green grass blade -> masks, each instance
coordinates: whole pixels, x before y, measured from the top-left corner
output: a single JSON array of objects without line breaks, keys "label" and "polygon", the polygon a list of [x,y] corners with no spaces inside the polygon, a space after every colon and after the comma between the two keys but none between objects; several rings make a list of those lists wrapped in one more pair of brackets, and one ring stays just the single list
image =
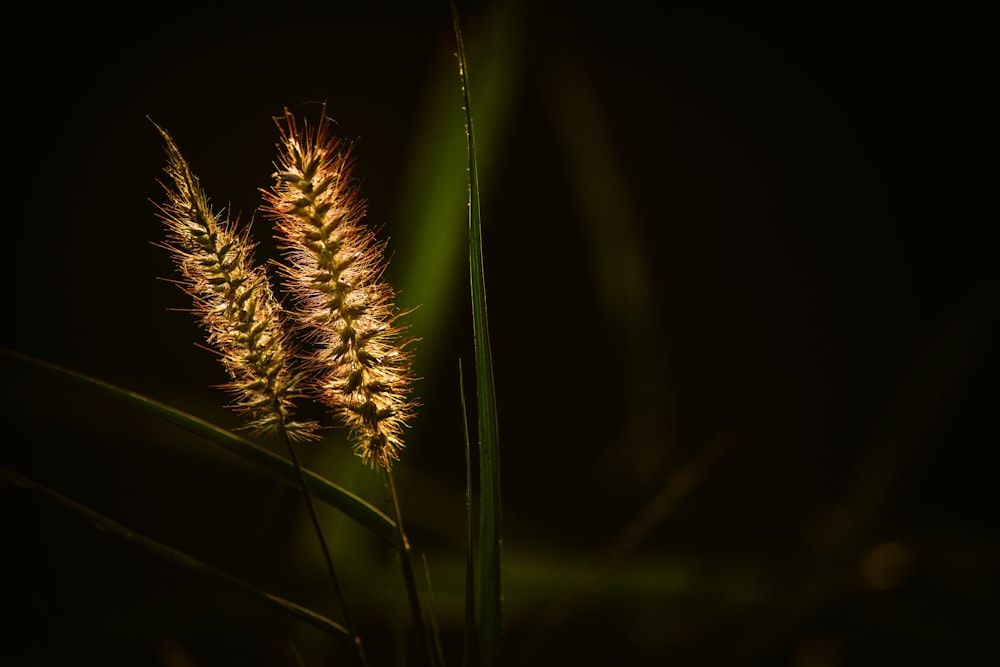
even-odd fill
[{"label": "green grass blade", "polygon": [[[177,409],[141,395],[91,377],[30,356],[19,352],[0,347],[0,353],[19,361],[81,383],[140,409],[203,438],[272,473],[296,487],[298,483],[294,465],[289,461],[258,446],[248,440]],[[358,496],[307,470],[303,470],[309,490],[317,498],[354,519],[391,545],[397,547],[401,546],[395,522],[382,512]]]},{"label": "green grass blade", "polygon": [[476,603],[474,552],[475,541],[474,536],[475,521],[474,494],[472,471],[471,449],[468,425],[468,416],[465,394],[461,358],[459,364],[459,384],[464,436],[466,471],[466,505],[467,537],[465,571],[465,619],[463,645],[463,667],[472,667],[476,640],[475,625]]},{"label": "green grass blade", "polygon": [[482,243],[480,200],[473,119],[468,82],[467,64],[457,11],[452,2],[452,12],[458,52],[459,68],[464,101],[467,134],[469,190],[469,233],[470,272],[475,348],[481,500],[480,507],[480,654],[483,667],[499,664],[502,627],[501,532],[501,505],[499,445],[488,322]]},{"label": "green grass blade", "polygon": [[67,508],[88,519],[96,528],[109,532],[140,546],[156,557],[223,583],[267,604],[274,606],[332,635],[351,636],[346,628],[305,607],[261,590],[235,577],[202,562],[186,554],[129,529],[107,517],[49,488],[8,469],[0,467],[0,479],[15,486],[42,493]]}]

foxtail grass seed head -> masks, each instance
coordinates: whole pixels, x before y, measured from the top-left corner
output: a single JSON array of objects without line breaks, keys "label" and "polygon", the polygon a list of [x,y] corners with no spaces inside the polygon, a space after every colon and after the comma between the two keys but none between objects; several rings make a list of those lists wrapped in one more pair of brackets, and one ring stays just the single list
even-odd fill
[{"label": "foxtail grass seed head", "polygon": [[314,344],[310,367],[319,376],[319,399],[332,409],[350,426],[358,456],[370,465],[389,469],[403,447],[402,432],[415,407],[410,395],[412,357],[394,305],[395,292],[382,278],[385,267],[384,246],[362,222],[366,207],[351,176],[350,147],[331,135],[324,108],[317,125],[299,124],[288,111],[277,122],[281,135],[274,187],[265,194],[265,212],[275,220],[277,235],[288,262],[283,272],[299,306],[297,316],[308,330]]},{"label": "foxtail grass seed head", "polygon": [[274,296],[266,272],[253,264],[253,247],[246,234],[238,232],[236,223],[212,211],[207,197],[169,134],[157,126],[165,142],[168,162],[165,170],[172,184],[163,184],[167,197],[166,204],[160,207],[160,216],[168,229],[168,240],[164,245],[172,254],[182,277],[180,285],[194,300],[194,309],[206,331],[208,342],[217,352],[232,381],[223,386],[236,397],[232,406],[246,418],[248,428],[257,435],[285,432],[293,439],[304,440],[314,438],[315,423],[292,421],[292,401],[298,394],[301,377],[289,366],[294,356],[281,323],[281,307]]}]

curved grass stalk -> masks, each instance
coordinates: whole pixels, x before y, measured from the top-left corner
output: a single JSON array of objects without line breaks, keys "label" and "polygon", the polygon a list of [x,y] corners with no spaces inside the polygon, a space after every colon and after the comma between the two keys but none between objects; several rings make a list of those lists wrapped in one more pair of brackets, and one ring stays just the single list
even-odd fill
[{"label": "curved grass stalk", "polygon": [[425,621],[412,563],[412,550],[402,522],[402,515],[395,483],[391,468],[385,467],[384,471],[386,486],[391,498],[399,531],[399,537],[402,544],[399,551],[403,578],[415,630],[422,655],[426,656],[428,665],[433,667],[441,662],[439,653],[435,653],[434,644],[437,640],[436,632],[433,638],[429,636]]},{"label": "curved grass stalk", "polygon": [[[237,455],[292,485],[298,486],[297,474],[291,462],[239,436],[180,410],[147,397],[81,373],[0,346],[0,354],[82,384],[175,425]],[[400,548],[400,541],[395,522],[381,511],[351,492],[304,468],[303,474],[310,492],[317,498],[352,518],[393,547]]]},{"label": "curved grass stalk", "polygon": [[97,512],[47,487],[6,468],[0,467],[0,479],[13,485],[39,492],[89,520],[96,528],[109,532],[142,547],[154,556],[222,583],[266,604],[276,607],[297,618],[310,624],[331,635],[351,637],[347,628],[306,607],[259,589],[236,577],[215,568],[188,555],[132,530]]}]

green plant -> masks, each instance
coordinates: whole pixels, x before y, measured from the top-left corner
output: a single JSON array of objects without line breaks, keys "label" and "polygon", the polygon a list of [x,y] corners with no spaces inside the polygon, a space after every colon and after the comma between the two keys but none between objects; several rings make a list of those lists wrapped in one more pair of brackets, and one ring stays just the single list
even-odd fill
[{"label": "green plant", "polygon": [[[230,378],[222,387],[234,397],[230,406],[245,418],[244,428],[254,438],[278,438],[285,443],[288,461],[243,438],[178,409],[80,373],[4,348],[1,352],[11,359],[102,391],[223,447],[299,487],[320,545],[343,622],[330,620],[314,610],[272,594],[132,529],[38,482],[2,467],[0,477],[9,484],[37,491],[89,520],[95,527],[135,543],[161,559],[222,582],[353,644],[357,664],[368,665],[361,629],[354,624],[313,499],[317,498],[339,509],[398,550],[420,662],[429,666],[445,664],[434,614],[426,606],[431,597],[429,575],[425,592],[419,591],[391,465],[404,447],[403,431],[417,404],[410,396],[412,352],[393,302],[394,290],[383,280],[385,244],[361,223],[365,208],[351,174],[351,148],[331,134],[324,104],[315,122],[297,120],[287,109],[278,120],[281,139],[274,186],[266,193],[265,214],[273,220],[286,263],[279,268],[296,306],[289,311],[276,296],[268,270],[255,262],[255,246],[248,228],[214,209],[172,135],[154,122],[167,151],[165,202],[157,206],[168,236],[160,245],[171,253],[181,278],[177,283],[191,299],[208,343]],[[495,412],[485,302],[475,154],[464,50],[456,14],[455,25],[467,125],[470,184],[470,269],[472,277],[478,397],[483,467],[482,520],[474,520],[472,477],[467,480],[469,541],[465,662],[489,665],[498,661],[500,629],[499,551],[499,495]],[[322,441],[319,422],[295,418],[296,405],[308,397],[320,401],[350,430],[358,458],[383,473],[395,515],[392,519],[354,494],[303,468],[293,443]],[[482,526],[482,653],[473,659],[476,587],[471,528],[475,522]],[[471,460],[466,430],[466,462]]]},{"label": "green plant", "polygon": [[[982,611],[999,598],[988,434],[993,432],[997,284],[994,245],[975,206],[979,50],[967,15],[661,6],[608,12],[606,7],[493,0],[462,5],[467,11],[491,322],[503,430],[504,665],[852,665],[864,656],[893,655],[895,663],[1000,664],[994,633]],[[116,12],[112,20],[88,4],[78,17],[30,2],[10,41],[8,88],[16,121],[6,129],[9,179],[4,203],[2,480],[4,630],[0,630],[0,664],[241,665],[355,664],[350,628],[344,625],[293,464],[281,435],[256,437],[212,385],[230,379],[205,344],[189,299],[158,277],[176,277],[151,201],[163,202],[161,140],[147,114],[170,131],[218,206],[227,202],[258,242],[260,266],[281,255],[256,187],[268,187],[279,138],[271,121],[288,104],[297,117],[318,120],[312,100],[329,100],[337,134],[351,139],[368,201],[366,220],[394,255],[385,276],[414,344],[415,391],[422,403],[393,467],[413,558],[413,580],[450,665],[462,654],[466,622],[496,607],[484,595],[477,387],[473,381],[465,137],[445,3],[170,4],[148,21],[142,12]],[[294,446],[354,622],[371,665],[416,663],[421,654],[400,574],[401,533],[385,478],[353,455],[347,428]],[[288,392],[292,422],[330,424],[329,409]],[[468,401],[468,470],[454,372],[462,360]],[[269,265],[276,293],[293,316],[297,304]],[[489,640],[470,637],[469,664]]]}]

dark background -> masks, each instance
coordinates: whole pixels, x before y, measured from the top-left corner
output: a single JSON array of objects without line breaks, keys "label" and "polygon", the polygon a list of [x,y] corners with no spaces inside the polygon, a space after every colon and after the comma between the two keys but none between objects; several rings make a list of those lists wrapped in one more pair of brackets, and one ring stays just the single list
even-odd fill
[{"label": "dark background", "polygon": [[[497,2],[462,5],[483,163],[485,257],[500,426],[505,517],[506,664],[757,665],[992,664],[1000,655],[995,633],[998,559],[994,483],[997,280],[992,207],[980,207],[989,167],[985,18],[956,9],[889,11],[865,7],[705,9]],[[460,662],[464,479],[457,360],[463,358],[470,393],[472,352],[462,210],[445,206],[430,238],[414,228],[408,196],[423,169],[460,197],[464,187],[461,110],[450,18],[444,3],[295,4],[261,9],[138,5],[126,10],[30,8],[7,24],[4,52],[7,109],[3,346],[118,384],[229,428],[240,426],[215,386],[226,379],[201,340],[182,294],[162,279],[174,276],[152,202],[161,200],[162,146],[147,116],[169,129],[213,200],[249,221],[270,178],[276,132],[270,119],[286,106],[308,115],[323,101],[355,148],[369,216],[394,253],[388,276],[414,314],[422,408],[397,471],[416,549],[428,552],[450,665]],[[196,439],[51,375],[5,357],[3,464],[127,525],[260,586],[336,616],[297,497]],[[32,491],[3,484],[3,657],[7,664],[222,665],[324,663],[345,656],[345,647],[212,582],[163,563]],[[393,664],[399,597],[390,553],[330,514],[331,529],[374,665]],[[304,454],[312,467],[385,506],[378,478],[353,461],[339,431]],[[261,258],[273,257],[266,219],[252,219]],[[436,293],[412,276],[447,276]]]}]

